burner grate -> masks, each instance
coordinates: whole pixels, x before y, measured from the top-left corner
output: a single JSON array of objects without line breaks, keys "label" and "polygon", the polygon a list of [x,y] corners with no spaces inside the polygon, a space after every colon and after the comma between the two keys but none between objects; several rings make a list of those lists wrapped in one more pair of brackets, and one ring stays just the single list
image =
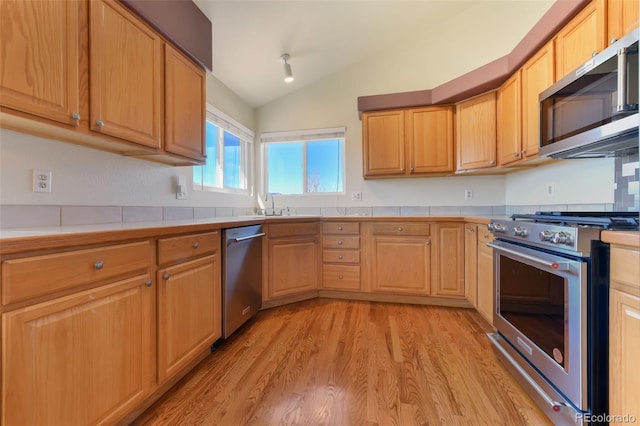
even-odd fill
[{"label": "burner grate", "polygon": [[535,222],[556,224],[565,226],[576,227],[597,227],[602,229],[619,230],[639,230],[639,212],[559,212],[539,211],[534,214],[515,214],[510,217],[514,220],[530,220]]}]

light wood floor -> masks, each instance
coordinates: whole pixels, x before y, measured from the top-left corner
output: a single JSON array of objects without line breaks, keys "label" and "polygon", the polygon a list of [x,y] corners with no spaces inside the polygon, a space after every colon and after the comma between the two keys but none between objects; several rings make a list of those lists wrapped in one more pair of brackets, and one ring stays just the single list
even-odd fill
[{"label": "light wood floor", "polygon": [[308,425],[540,425],[551,424],[496,359],[486,338],[481,317],[474,311],[467,309],[316,299],[260,312],[254,320],[220,347],[133,423],[143,425]]}]

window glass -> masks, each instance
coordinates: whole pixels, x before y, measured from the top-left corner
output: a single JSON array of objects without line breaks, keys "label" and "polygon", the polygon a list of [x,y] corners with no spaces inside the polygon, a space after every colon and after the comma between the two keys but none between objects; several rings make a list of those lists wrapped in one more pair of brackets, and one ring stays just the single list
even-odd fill
[{"label": "window glass", "polygon": [[218,171],[219,166],[218,157],[218,140],[219,128],[207,120],[205,129],[206,139],[206,150],[207,160],[206,164],[202,166],[203,182],[204,186],[219,187],[220,185]]},{"label": "window glass", "polygon": [[285,194],[326,193],[344,192],[343,174],[344,138],[337,139],[291,142],[271,142],[265,143],[266,169],[266,192]]},{"label": "window glass", "polygon": [[224,183],[224,187],[235,188],[242,188],[241,170],[242,160],[242,151],[239,137],[236,136],[224,130],[224,165],[223,169]]}]

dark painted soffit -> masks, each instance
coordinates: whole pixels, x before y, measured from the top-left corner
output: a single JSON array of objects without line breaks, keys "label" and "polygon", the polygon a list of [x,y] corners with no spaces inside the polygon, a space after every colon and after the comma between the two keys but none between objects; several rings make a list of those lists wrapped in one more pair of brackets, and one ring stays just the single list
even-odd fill
[{"label": "dark painted soffit", "polygon": [[378,110],[414,107],[453,103],[478,95],[490,90],[496,89],[501,85],[547,42],[552,39],[559,30],[590,2],[590,0],[581,0],[571,1],[557,0],[552,6],[527,34],[523,39],[509,54],[434,88],[417,91],[357,97],[358,113]]}]

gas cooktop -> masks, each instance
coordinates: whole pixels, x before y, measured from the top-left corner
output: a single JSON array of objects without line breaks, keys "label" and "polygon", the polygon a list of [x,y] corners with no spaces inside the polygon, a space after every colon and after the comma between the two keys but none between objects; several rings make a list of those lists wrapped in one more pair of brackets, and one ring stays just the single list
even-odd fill
[{"label": "gas cooktop", "polygon": [[539,211],[533,214],[515,214],[510,217],[514,220],[527,220],[541,223],[558,224],[556,225],[575,227],[594,227],[611,230],[638,230],[639,224],[640,213],[636,212],[584,212],[552,211]]}]

